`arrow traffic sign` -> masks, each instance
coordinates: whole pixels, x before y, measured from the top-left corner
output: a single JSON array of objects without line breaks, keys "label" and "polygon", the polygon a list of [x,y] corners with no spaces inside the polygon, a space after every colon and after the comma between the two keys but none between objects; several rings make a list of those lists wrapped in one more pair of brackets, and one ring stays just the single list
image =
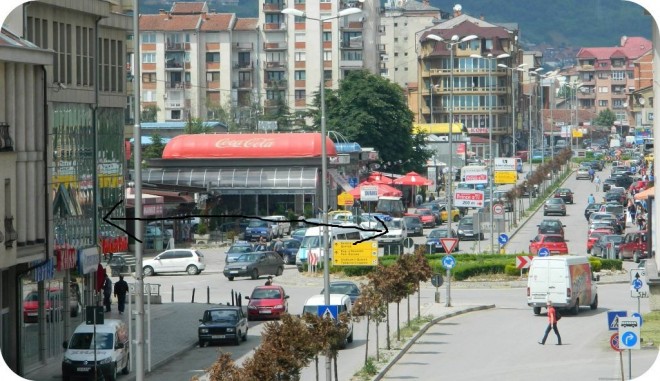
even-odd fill
[{"label": "arrow traffic sign", "polygon": [[500,234],[498,238],[498,242],[502,245],[505,245],[509,240],[509,239],[508,235],[503,233],[504,234]]},{"label": "arrow traffic sign", "polygon": [[444,267],[447,269],[452,269],[454,266],[455,268],[456,261],[454,257],[450,255],[446,255],[442,260],[443,266]]},{"label": "arrow traffic sign", "polygon": [[541,257],[545,257],[550,255],[549,249],[545,248],[547,247],[543,247],[538,250],[538,256]]},{"label": "arrow traffic sign", "polygon": [[648,298],[650,293],[648,284],[645,282],[646,274],[644,269],[630,269],[630,282],[631,298]]},{"label": "arrow traffic sign", "polygon": [[618,331],[619,335],[619,349],[640,349],[640,325],[638,319],[635,317],[623,317],[619,319],[619,327]]},{"label": "arrow traffic sign", "polygon": [[529,255],[531,256],[517,256],[516,259],[516,265],[517,269],[520,269],[529,268],[533,259],[533,256]]},{"label": "arrow traffic sign", "polygon": [[442,245],[444,249],[447,254],[451,254],[459,241],[458,238],[440,238],[441,245]]}]

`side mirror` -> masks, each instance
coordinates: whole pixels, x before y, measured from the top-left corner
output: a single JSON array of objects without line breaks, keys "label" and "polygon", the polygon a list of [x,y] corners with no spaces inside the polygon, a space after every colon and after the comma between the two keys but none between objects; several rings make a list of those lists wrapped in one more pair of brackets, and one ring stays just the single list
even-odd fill
[{"label": "side mirror", "polygon": [[289,299],[290,295],[286,295],[285,298],[285,299]]},{"label": "side mirror", "polygon": [[63,349],[65,349],[65,351],[68,347],[68,341],[64,341],[62,345],[63,345]]},{"label": "side mirror", "polygon": [[244,298],[249,300],[251,298],[248,296],[244,296],[246,297]]}]

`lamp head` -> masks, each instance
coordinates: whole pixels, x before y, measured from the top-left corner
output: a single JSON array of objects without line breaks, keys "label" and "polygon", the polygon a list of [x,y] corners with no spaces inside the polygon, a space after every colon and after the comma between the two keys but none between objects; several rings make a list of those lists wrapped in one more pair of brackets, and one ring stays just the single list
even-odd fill
[{"label": "lamp head", "polygon": [[428,39],[429,39],[440,42],[444,42],[445,40],[440,36],[433,34],[429,34],[425,37]]},{"label": "lamp head", "polygon": [[361,13],[362,11],[362,9],[360,8],[354,7],[352,8],[346,8],[342,10],[340,10],[337,14],[337,18],[343,17],[346,16],[353,14]]},{"label": "lamp head", "polygon": [[508,58],[511,56],[509,54],[505,53],[499,55],[495,58],[499,59]]},{"label": "lamp head", "polygon": [[299,17],[305,17],[305,12],[302,11],[294,8],[286,8],[281,11],[282,14],[291,15],[293,15]]}]

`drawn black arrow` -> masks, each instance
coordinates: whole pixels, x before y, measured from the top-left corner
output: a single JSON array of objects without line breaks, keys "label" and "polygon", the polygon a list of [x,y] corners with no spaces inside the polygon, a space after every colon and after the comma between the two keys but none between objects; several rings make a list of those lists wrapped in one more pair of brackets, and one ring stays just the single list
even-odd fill
[{"label": "drawn black arrow", "polygon": [[194,217],[205,218],[221,218],[225,217],[251,219],[255,219],[268,222],[281,222],[298,223],[303,222],[307,224],[317,226],[340,227],[350,227],[360,231],[377,233],[367,238],[354,242],[353,245],[356,245],[362,242],[368,241],[384,235],[388,233],[388,229],[383,220],[376,216],[373,217],[380,223],[384,230],[378,229],[369,229],[356,225],[326,224],[304,219],[286,220],[276,220],[257,216],[228,214],[209,215],[191,214],[181,216],[161,217],[109,217],[125,200],[122,199],[102,218],[105,222],[120,230],[140,243],[144,242],[123,228],[111,221],[136,221],[136,220],[149,222],[153,221],[172,220],[186,220]]}]

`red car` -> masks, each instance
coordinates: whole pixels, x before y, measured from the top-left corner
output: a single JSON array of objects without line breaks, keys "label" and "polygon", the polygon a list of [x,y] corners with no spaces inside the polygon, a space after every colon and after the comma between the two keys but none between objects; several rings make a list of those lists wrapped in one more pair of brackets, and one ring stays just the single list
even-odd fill
[{"label": "red car", "polygon": [[604,235],[613,235],[615,231],[608,229],[602,229],[598,228],[600,229],[595,229],[588,235],[587,244],[587,253],[591,253],[591,251],[594,245],[599,238]]},{"label": "red car", "polygon": [[[60,320],[63,318],[62,314],[64,310],[65,303],[63,290],[57,287],[45,288],[45,298],[44,305],[46,313],[46,320],[50,322]],[[34,289],[26,295],[23,301],[23,314],[24,322],[35,323],[38,321],[38,292]],[[76,317],[79,312],[78,292],[77,283],[71,283],[69,301],[70,317]]]},{"label": "red car", "polygon": [[561,235],[557,234],[539,234],[532,240],[530,240],[529,250],[530,254],[537,255],[541,248],[547,248],[551,255],[558,254],[568,254],[568,248],[566,243],[564,239]]},{"label": "red car", "polygon": [[268,286],[259,286],[255,288],[250,296],[244,297],[249,300],[247,308],[247,316],[248,320],[267,319],[279,319],[281,315],[288,312],[288,302],[287,300],[289,297],[281,286],[273,285]]},{"label": "red car", "polygon": [[418,208],[420,209],[416,209],[414,215],[415,215],[419,216],[421,220],[424,227],[435,227],[436,223],[435,216],[432,210],[423,208]]}]

